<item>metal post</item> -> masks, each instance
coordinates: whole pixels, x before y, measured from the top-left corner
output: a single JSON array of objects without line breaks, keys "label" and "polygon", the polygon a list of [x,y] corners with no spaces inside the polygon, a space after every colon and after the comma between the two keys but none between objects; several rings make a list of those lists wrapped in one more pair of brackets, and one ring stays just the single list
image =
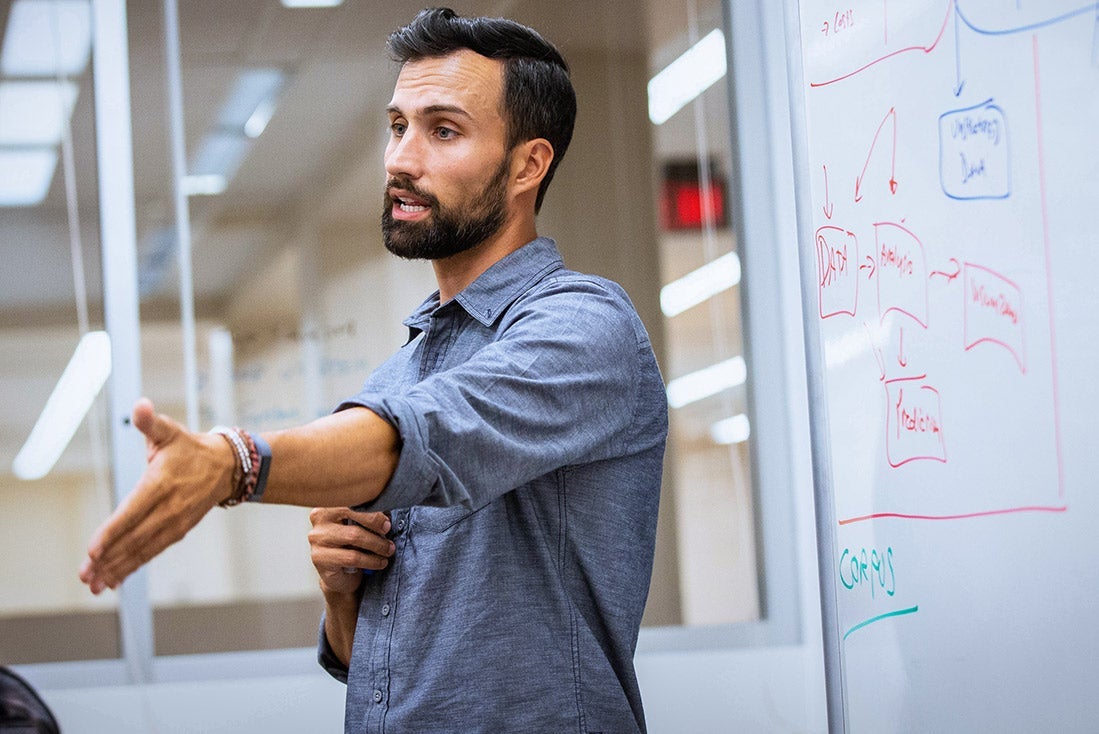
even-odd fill
[{"label": "metal post", "polygon": [[176,227],[177,259],[180,277],[180,302],[186,413],[188,428],[193,431],[199,431],[199,410],[192,263],[192,235],[187,196],[183,189],[183,179],[186,174],[182,84],[180,66],[180,48],[177,5],[175,0],[164,0],[165,42],[171,154]]},{"label": "metal post", "polygon": [[[141,370],[130,97],[126,11],[124,0],[94,0],[92,4],[94,41],[93,50],[96,135],[105,321],[112,342],[112,365],[108,401],[114,497],[118,503],[131,491],[144,469],[144,438],[130,423],[129,415],[141,389]],[[152,681],[153,634],[145,570],[139,570],[124,583],[120,593],[119,610],[123,656],[133,684]]]}]

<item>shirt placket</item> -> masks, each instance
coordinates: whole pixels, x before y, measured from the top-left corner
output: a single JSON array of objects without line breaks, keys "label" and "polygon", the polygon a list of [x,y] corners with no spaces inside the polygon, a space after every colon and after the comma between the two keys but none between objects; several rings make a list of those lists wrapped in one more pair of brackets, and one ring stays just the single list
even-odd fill
[{"label": "shirt placket", "polygon": [[[396,549],[385,575],[383,593],[373,613],[378,632],[373,652],[373,687],[367,695],[369,700],[368,731],[384,732],[386,716],[391,706],[390,670],[397,615],[400,605],[399,599],[402,552],[409,541],[412,524],[409,510],[403,509],[390,512],[392,527],[391,535]],[[449,308],[437,309],[423,335],[422,348],[417,382],[440,370],[457,328],[457,323]]]},{"label": "shirt placket", "polygon": [[383,592],[371,613],[374,617],[372,621],[378,628],[377,643],[374,647],[373,686],[368,694],[370,709],[368,720],[368,731],[384,732],[386,716],[390,707],[390,683],[391,655],[397,610],[399,605],[400,578],[402,570],[401,558],[403,549],[406,543],[409,524],[407,510],[394,510],[390,515],[392,526],[391,537],[396,547],[388,568],[384,573]]},{"label": "shirt placket", "polygon": [[[371,608],[368,612],[364,606],[359,620],[366,619],[371,628],[375,630],[370,658],[372,674],[369,687],[361,694],[367,708],[366,731],[382,734],[385,730],[386,717],[391,707],[391,656],[394,645],[396,614],[399,607],[400,578],[403,568],[401,561],[410,526],[409,510],[401,509],[390,512],[391,528],[390,537],[396,547],[386,570],[382,572],[382,593],[369,601]],[[431,327],[424,323],[419,347],[420,359],[410,361],[408,380],[412,384],[423,377],[414,372],[429,363],[432,350]]]}]

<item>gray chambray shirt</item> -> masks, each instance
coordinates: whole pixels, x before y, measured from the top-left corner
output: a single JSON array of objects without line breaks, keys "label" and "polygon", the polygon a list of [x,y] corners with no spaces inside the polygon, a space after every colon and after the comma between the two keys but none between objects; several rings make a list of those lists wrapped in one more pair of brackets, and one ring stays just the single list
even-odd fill
[{"label": "gray chambray shirt", "polygon": [[435,293],[406,320],[411,340],[368,378],[359,394],[339,407],[367,406],[396,427],[403,442],[397,470],[381,496],[358,509],[389,512],[396,551],[386,570],[366,576],[349,671],[330,653],[321,624],[320,663],[347,686],[345,732],[524,732],[638,732],[646,729],[632,658],[650,581],[668,416],[665,390],[646,331],[624,291],[609,280],[565,270],[554,241],[540,237],[497,263],[441,308]]}]

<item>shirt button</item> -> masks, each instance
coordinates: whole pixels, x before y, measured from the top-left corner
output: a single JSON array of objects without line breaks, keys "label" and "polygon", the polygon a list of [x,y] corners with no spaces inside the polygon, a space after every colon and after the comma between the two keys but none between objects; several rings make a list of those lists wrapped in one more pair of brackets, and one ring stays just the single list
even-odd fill
[{"label": "shirt button", "polygon": [[373,694],[373,699],[375,703],[380,703],[383,698],[383,693],[379,690],[375,690]]},{"label": "shirt button", "polygon": [[381,608],[381,612],[383,617],[388,616],[391,610],[391,606],[387,603]]},{"label": "shirt button", "polygon": [[405,526],[405,522],[403,518],[398,520],[397,525],[397,530],[402,532]]}]

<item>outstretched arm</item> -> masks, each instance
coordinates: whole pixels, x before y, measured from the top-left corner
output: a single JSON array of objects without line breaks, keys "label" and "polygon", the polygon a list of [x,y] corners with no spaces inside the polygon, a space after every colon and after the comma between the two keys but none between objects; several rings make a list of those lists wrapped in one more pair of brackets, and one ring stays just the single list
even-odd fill
[{"label": "outstretched arm", "polygon": [[[234,451],[221,435],[190,432],[167,416],[156,414],[152,402],[141,398],[134,407],[133,423],[146,437],[147,467],[134,489],[93,536],[79,577],[96,593],[118,586],[128,575],[189,532],[218,503],[233,494]],[[399,436],[387,422],[365,408],[350,408],[299,427],[263,435],[273,450],[264,502],[305,506],[352,506],[372,500],[381,493],[395,469],[399,452]]]}]

